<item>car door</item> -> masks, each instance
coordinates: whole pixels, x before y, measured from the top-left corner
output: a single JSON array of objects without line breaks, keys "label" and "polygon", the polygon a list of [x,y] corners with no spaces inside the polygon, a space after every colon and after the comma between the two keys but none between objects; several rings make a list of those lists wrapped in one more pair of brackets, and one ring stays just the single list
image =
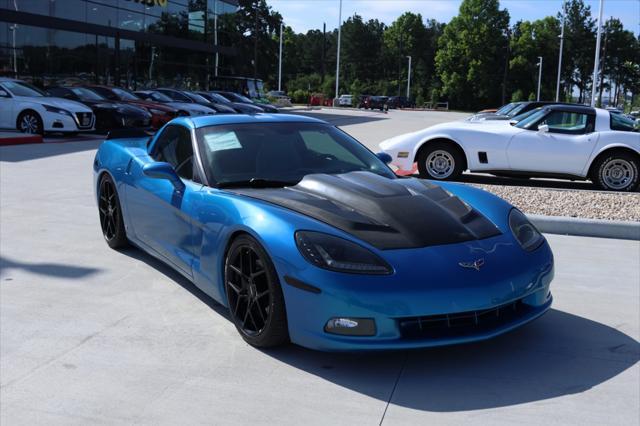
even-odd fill
[{"label": "car door", "polygon": [[13,117],[13,105],[14,101],[8,91],[0,85],[0,128],[15,128],[15,121],[16,121]]},{"label": "car door", "polygon": [[507,148],[507,155],[510,169],[517,171],[529,171],[558,174],[579,175],[581,174],[597,142],[599,134],[594,132],[595,116],[587,113],[558,110],[551,110],[537,124],[514,135]]},{"label": "car door", "polygon": [[[194,165],[194,154],[191,133],[186,127],[179,125],[169,125],[158,136],[148,156],[133,158],[127,168],[130,175],[130,184],[126,189],[126,195],[129,222],[137,239],[163,256],[187,275],[191,276],[194,257],[196,252],[193,239],[192,212],[193,200],[198,198],[203,185],[193,181]],[[166,162],[172,165],[185,186],[178,189],[170,180],[146,176],[143,171],[144,165],[153,162]]]}]

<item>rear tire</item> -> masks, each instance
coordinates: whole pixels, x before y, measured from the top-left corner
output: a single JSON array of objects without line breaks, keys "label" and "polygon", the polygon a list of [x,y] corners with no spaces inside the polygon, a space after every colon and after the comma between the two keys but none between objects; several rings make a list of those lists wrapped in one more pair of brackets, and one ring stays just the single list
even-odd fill
[{"label": "rear tire", "polygon": [[635,190],[640,183],[640,162],[637,157],[623,151],[612,151],[612,152],[602,156],[595,161],[593,165],[591,178],[594,184],[601,189],[610,191],[631,192]]},{"label": "rear tire", "polygon": [[419,174],[421,178],[440,180],[453,180],[459,178],[464,170],[464,159],[458,150],[453,145],[443,142],[429,142],[420,149],[416,159],[418,166]]},{"label": "rear tire", "polygon": [[100,181],[98,203],[100,223],[104,238],[111,249],[120,249],[129,246],[129,243],[126,234],[120,203],[115,184],[108,174],[104,174]]},{"label": "rear tire", "polygon": [[246,342],[255,347],[265,348],[278,346],[288,342],[289,338],[284,298],[282,292],[275,269],[266,251],[255,239],[248,235],[242,235],[233,240],[225,258],[224,282],[230,314],[236,328]]}]

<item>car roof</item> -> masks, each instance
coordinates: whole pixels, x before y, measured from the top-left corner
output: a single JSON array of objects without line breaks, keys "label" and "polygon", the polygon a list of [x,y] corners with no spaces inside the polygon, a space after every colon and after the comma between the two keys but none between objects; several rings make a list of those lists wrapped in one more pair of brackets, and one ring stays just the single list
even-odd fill
[{"label": "car roof", "polygon": [[176,123],[186,125],[190,127],[200,128],[219,125],[236,124],[267,123],[304,123],[329,124],[325,121],[300,115],[286,114],[218,114],[213,115],[190,117],[184,117],[173,120]]},{"label": "car roof", "polygon": [[595,114],[595,108],[587,106],[574,104],[551,104],[549,105],[544,105],[545,109],[548,109],[556,111],[570,112],[588,114]]}]

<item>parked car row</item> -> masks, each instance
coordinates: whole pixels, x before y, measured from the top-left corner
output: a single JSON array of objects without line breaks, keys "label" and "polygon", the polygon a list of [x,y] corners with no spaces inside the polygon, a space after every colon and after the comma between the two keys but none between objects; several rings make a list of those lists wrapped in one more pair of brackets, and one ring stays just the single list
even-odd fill
[{"label": "parked car row", "polygon": [[337,105],[343,107],[350,107],[357,106],[357,108],[370,109],[378,109],[382,111],[390,109],[415,108],[416,104],[415,101],[404,96],[384,96],[364,95],[356,96],[348,94],[344,94],[339,97],[337,101]]},{"label": "parked car row", "polygon": [[236,93],[224,91],[190,91],[168,88],[131,91],[123,88],[100,85],[73,85],[53,86],[42,90],[24,81],[7,78],[0,78],[0,128],[15,129],[27,133],[42,134],[46,132],[58,132],[70,134],[93,131],[105,132],[112,129],[125,128],[143,128],[158,129],[169,121],[178,116],[191,116],[241,113],[245,114],[268,113],[277,113],[279,108],[267,103],[256,103],[250,99]]}]

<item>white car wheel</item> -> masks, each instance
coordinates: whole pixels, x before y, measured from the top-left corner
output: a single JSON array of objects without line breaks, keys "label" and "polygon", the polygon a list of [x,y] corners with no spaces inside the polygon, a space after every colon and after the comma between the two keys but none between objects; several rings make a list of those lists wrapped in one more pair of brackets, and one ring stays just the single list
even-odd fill
[{"label": "white car wheel", "polygon": [[632,191],[636,189],[640,182],[639,163],[637,158],[625,152],[618,152],[598,159],[594,165],[594,171],[592,179],[601,189],[616,191]]},{"label": "white car wheel", "polygon": [[608,187],[615,190],[620,190],[626,188],[629,184],[635,180],[635,171],[631,163],[623,159],[617,158],[608,161],[601,166],[601,176],[603,181],[606,185]]},{"label": "white car wheel", "polygon": [[37,113],[30,111],[26,111],[21,113],[18,119],[18,130],[24,133],[33,134],[43,134],[42,123],[40,118]]},{"label": "white car wheel", "polygon": [[443,150],[436,150],[429,154],[426,160],[426,169],[431,176],[437,179],[446,179],[452,175],[455,169],[455,160],[452,154]]}]

